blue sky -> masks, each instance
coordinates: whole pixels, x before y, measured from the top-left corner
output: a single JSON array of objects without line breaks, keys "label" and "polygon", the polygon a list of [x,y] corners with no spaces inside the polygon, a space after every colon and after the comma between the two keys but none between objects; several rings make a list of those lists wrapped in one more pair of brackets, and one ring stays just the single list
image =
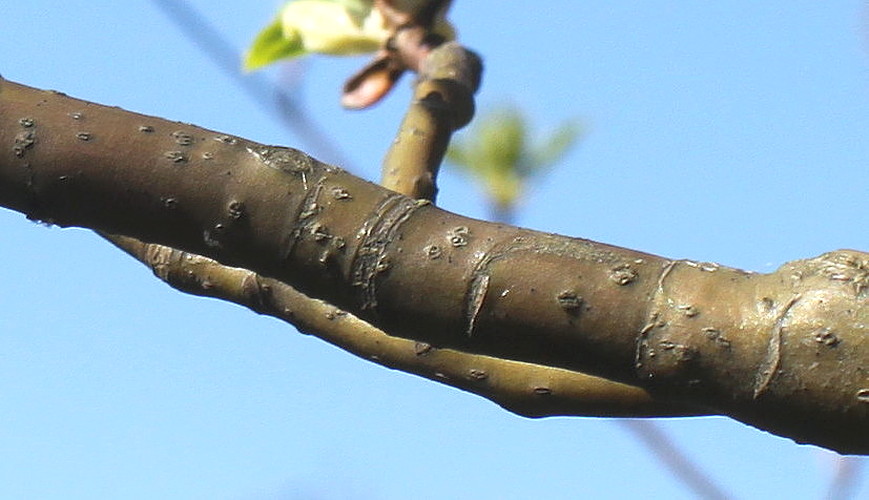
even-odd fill
[{"label": "blue sky", "polygon": [[[447,498],[693,498],[689,492],[615,421],[564,417],[531,421],[510,414],[486,400],[365,362],[280,323],[226,303],[181,295],[152,278],[147,270],[85,230],[46,228],[0,209],[0,496],[12,498],[224,498],[228,499]],[[487,67],[479,107],[515,102],[543,129],[569,119],[580,120],[587,134],[558,168],[528,191],[517,220],[523,226],[598,240],[671,257],[711,261],[766,272],[788,261],[842,248],[869,250],[865,221],[869,175],[869,26],[866,5],[857,1],[614,2],[508,2],[456,0],[452,16],[463,42],[483,55]],[[193,123],[263,142],[300,147],[327,161],[335,161],[288,132],[222,72],[149,1],[35,1],[0,4],[0,74],[9,79],[140,112]],[[832,473],[833,455],[817,448],[797,445],[722,417],[660,421],[660,426],[736,498],[821,498]],[[342,111],[338,104],[340,85],[365,59],[315,59],[304,63],[305,80],[295,91],[319,125],[340,145],[352,171],[373,180],[409,97],[407,80],[383,105],[364,113]],[[279,2],[191,1],[240,50],[271,17]],[[445,171],[439,203],[449,210],[484,218],[487,207],[467,178]],[[869,497],[869,479],[864,469],[859,495]]]}]

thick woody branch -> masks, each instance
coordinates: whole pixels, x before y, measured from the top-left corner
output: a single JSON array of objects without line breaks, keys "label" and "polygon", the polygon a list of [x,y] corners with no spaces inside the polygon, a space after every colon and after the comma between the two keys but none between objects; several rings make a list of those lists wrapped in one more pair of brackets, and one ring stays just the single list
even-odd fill
[{"label": "thick woody branch", "polygon": [[[335,314],[333,306],[301,294],[287,285],[240,268],[229,268],[207,258],[128,238],[104,235],[111,241],[153,269],[156,275],[177,289],[199,295],[207,295],[242,304],[259,312],[281,318],[362,358],[476,393],[526,416],[568,415],[607,416],[664,416],[697,414],[697,410],[687,410],[679,405],[652,401],[648,393],[641,389],[570,371],[449,350],[440,350],[430,345],[392,337],[347,313]],[[434,51],[417,85],[426,89],[412,105],[408,117],[423,115],[430,120],[411,119],[414,123],[412,136],[425,136],[467,121],[474,103],[470,96],[479,82],[480,66],[475,57],[456,45],[440,47]],[[420,169],[436,169],[444,153],[439,141],[397,141],[393,145],[390,157],[403,159],[396,163],[392,178],[403,179],[417,174]],[[425,197],[426,193],[412,188],[421,184],[409,182],[394,187],[412,197]],[[262,284],[253,290],[248,284]],[[436,172],[429,172],[429,178],[434,178]]]},{"label": "thick woody branch", "polygon": [[468,219],[415,201],[360,180],[291,149],[266,146],[190,126],[108,108],[2,81],[0,87],[0,160],[0,204],[41,220],[123,234],[197,253],[280,280],[362,317],[385,331],[442,347],[596,374],[648,389],[657,399],[689,401],[790,437],[850,453],[869,453],[869,378],[864,365],[869,356],[869,255],[849,250],[786,265],[773,274],[758,275],[709,264],[667,259],[602,244]]}]

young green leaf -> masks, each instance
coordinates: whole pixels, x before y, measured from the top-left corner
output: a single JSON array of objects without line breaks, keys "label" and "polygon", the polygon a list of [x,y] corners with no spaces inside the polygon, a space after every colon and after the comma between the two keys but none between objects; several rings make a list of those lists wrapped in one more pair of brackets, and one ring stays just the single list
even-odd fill
[{"label": "young green leaf", "polygon": [[448,162],[471,175],[481,184],[493,208],[493,212],[502,218],[513,211],[528,181],[541,174],[564,155],[579,137],[580,129],[575,123],[564,124],[541,141],[533,144],[529,136],[527,120],[517,108],[506,107],[489,112],[481,117],[464,141],[455,140],[448,150],[446,157]]},{"label": "young green leaf", "polygon": [[276,19],[258,34],[244,60],[244,69],[254,70],[283,59],[293,58],[315,53],[337,55],[348,55],[375,52],[390,35],[380,11],[373,8],[373,2],[362,0],[297,0],[285,3]]},{"label": "young green leaf", "polygon": [[[244,70],[254,70],[283,59],[295,58],[309,54],[352,55],[374,52],[382,48],[393,33],[395,26],[390,27],[382,12],[375,7],[373,0],[294,0],[283,5],[276,19],[258,34],[244,60]],[[441,16],[436,21],[434,31],[449,40],[456,36],[453,27]],[[426,4],[430,0],[414,0],[396,3],[396,6],[404,12],[413,12]]]},{"label": "young green leaf", "polygon": [[539,169],[544,169],[552,165],[562,158],[565,153],[574,145],[581,133],[581,127],[574,122],[568,122],[563,124],[540,143],[535,146],[530,152],[531,160],[529,163]]},{"label": "young green leaf", "polygon": [[289,3],[282,9],[281,18],[285,38],[300,37],[306,52],[339,55],[346,55],[375,52],[390,35],[384,19],[379,10],[372,9],[371,2],[323,0],[299,0]]},{"label": "young green leaf", "polygon": [[273,63],[279,60],[297,57],[304,54],[305,50],[299,37],[285,38],[281,20],[277,18],[258,34],[249,50],[246,54],[243,63],[244,71],[252,71]]}]

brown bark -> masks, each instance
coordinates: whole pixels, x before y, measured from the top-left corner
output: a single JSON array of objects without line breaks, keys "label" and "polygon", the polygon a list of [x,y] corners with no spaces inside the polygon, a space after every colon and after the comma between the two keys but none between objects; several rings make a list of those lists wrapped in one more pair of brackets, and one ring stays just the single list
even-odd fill
[{"label": "brown bark", "polygon": [[172,246],[267,275],[359,315],[387,332],[444,347],[595,374],[647,389],[660,400],[687,401],[790,437],[850,453],[869,453],[869,343],[865,329],[869,322],[869,255],[848,250],[786,265],[772,274],[752,274],[711,264],[668,259],[592,242],[468,219],[380,188],[293,150],[262,145],[190,126],[95,105],[3,81],[0,86],[0,153],[0,204],[61,226],[79,225]]}]

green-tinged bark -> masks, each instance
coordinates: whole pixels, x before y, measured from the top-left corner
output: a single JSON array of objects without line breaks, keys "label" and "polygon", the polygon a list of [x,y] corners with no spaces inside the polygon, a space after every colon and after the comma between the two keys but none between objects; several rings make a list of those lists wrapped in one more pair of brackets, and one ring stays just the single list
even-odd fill
[{"label": "green-tinged bark", "polygon": [[273,316],[297,326],[302,332],[314,335],[360,357],[387,367],[411,373],[485,397],[513,412],[528,417],[539,417],[560,415],[653,417],[688,416],[704,414],[698,409],[655,400],[644,389],[566,370],[436,348],[428,344],[388,335],[356,317],[325,302],[308,297],[282,282],[260,276],[246,269],[223,266],[214,260],[154,244],[147,244],[131,238],[106,235],[109,240],[151,268],[157,276],[171,286],[183,292],[222,299],[242,305],[262,314]]},{"label": "green-tinged bark", "polygon": [[3,81],[0,85],[0,154],[0,204],[53,224],[88,227],[183,249],[274,278],[362,317],[387,332],[443,347],[595,374],[649,390],[661,400],[688,401],[792,438],[851,453],[869,453],[869,343],[866,331],[869,320],[869,255],[849,250],[785,265],[773,274],[752,274],[711,264],[677,261],[588,241],[468,219],[386,190],[290,149],[266,146],[191,126],[95,105]]}]

